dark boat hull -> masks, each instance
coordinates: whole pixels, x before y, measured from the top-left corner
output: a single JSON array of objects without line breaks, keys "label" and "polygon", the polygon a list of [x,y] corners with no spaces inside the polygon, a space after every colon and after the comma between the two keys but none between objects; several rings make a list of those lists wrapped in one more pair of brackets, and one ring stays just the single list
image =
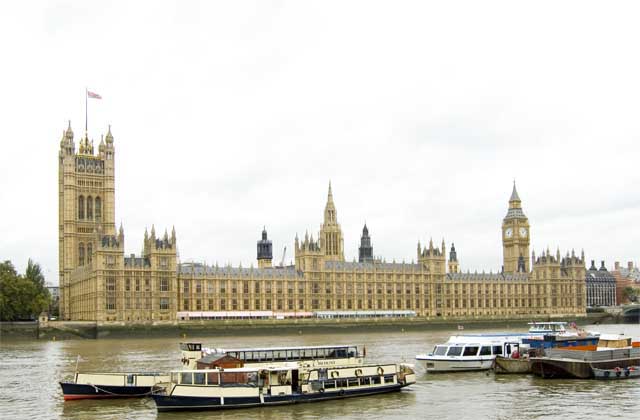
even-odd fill
[{"label": "dark boat hull", "polygon": [[398,384],[385,386],[372,389],[363,389],[331,391],[305,394],[297,394],[277,396],[264,395],[264,402],[260,402],[260,397],[240,397],[236,398],[224,397],[224,405],[220,398],[210,397],[169,396],[160,394],[152,394],[157,406],[158,411],[199,410],[215,410],[245,408],[263,406],[278,405],[313,402],[347,398],[361,396],[374,395],[398,391],[406,385]]},{"label": "dark boat hull", "polygon": [[640,358],[636,358],[601,361],[583,361],[563,359],[545,358],[532,358],[531,363],[531,369],[534,374],[543,378],[570,378],[585,379],[594,378],[594,373],[592,368],[606,369],[625,368],[640,364]]},{"label": "dark boat hull", "polygon": [[146,386],[119,386],[101,385],[79,384],[68,382],[60,382],[64,398],[64,400],[91,399],[102,398],[132,398],[149,396],[154,387]]}]

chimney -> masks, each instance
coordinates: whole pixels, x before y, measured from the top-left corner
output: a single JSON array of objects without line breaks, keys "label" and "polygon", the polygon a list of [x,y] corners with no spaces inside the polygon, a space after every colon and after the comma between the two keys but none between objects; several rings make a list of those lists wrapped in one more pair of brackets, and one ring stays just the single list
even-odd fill
[{"label": "chimney", "polygon": [[614,264],[614,269],[615,271],[619,271],[620,269],[620,263],[619,261],[615,261]]},{"label": "chimney", "polygon": [[628,261],[627,266],[629,271],[632,271],[634,267],[634,265],[632,261]]},{"label": "chimney", "polygon": [[600,271],[607,271],[606,267],[605,266],[605,261],[603,260],[602,259],[601,264]]}]

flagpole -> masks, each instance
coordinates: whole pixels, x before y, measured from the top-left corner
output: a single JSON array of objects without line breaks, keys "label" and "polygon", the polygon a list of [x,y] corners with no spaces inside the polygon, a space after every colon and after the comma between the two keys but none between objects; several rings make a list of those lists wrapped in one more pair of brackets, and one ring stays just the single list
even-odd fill
[{"label": "flagpole", "polygon": [[87,108],[88,110],[88,103],[87,105],[88,99],[88,90],[85,86],[85,134],[88,130],[88,113]]}]

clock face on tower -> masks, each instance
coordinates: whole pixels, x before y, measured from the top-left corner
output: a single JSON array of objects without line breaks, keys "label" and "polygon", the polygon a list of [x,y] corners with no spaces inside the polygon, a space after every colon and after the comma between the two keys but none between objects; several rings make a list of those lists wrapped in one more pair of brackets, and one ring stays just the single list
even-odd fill
[{"label": "clock face on tower", "polygon": [[513,229],[511,228],[507,228],[505,231],[505,237],[507,238],[511,238],[513,235]]},{"label": "clock face on tower", "polygon": [[525,238],[527,235],[527,229],[523,227],[522,227],[519,229],[519,233],[520,237]]}]

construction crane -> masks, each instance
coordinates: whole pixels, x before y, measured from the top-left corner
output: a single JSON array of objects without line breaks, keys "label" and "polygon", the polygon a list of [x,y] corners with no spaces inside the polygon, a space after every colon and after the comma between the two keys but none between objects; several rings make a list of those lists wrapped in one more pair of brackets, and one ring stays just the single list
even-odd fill
[{"label": "construction crane", "polygon": [[285,245],[283,252],[282,258],[278,266],[279,267],[284,267],[284,264],[286,255],[286,251],[287,249]]}]

